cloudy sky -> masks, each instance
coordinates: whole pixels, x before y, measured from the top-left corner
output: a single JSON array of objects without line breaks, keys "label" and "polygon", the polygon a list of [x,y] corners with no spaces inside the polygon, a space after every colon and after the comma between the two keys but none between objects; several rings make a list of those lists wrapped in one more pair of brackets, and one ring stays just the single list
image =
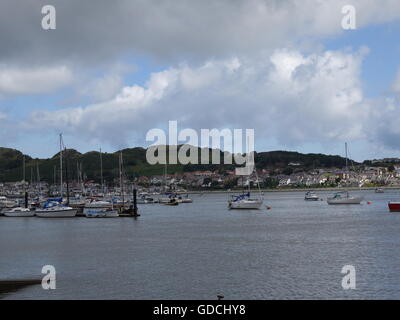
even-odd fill
[{"label": "cloudy sky", "polygon": [[[400,1],[396,0],[213,0],[194,1],[172,0],[105,0],[79,1],[1,0],[0,10],[0,146],[17,148],[32,156],[47,157],[57,152],[57,135],[62,132],[67,146],[83,152],[101,148],[111,152],[123,147],[146,146],[146,132],[153,128],[166,128],[169,120],[177,120],[180,129],[189,128],[255,128],[256,151],[280,149],[335,154],[343,154],[344,141],[349,142],[351,156],[358,160],[396,156],[400,156],[400,40]],[[56,30],[43,30],[41,8],[49,3],[56,8]],[[342,29],[342,6],[351,4],[356,8],[356,30]]]}]

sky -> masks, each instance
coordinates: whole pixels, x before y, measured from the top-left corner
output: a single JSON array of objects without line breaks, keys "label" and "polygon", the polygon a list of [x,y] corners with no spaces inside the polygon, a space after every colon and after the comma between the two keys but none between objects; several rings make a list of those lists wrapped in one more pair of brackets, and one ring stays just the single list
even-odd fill
[{"label": "sky", "polygon": [[[166,129],[170,120],[177,120],[179,129],[255,129],[255,147],[257,151],[288,150],[309,153],[344,154],[344,143],[348,142],[350,155],[355,161],[400,156],[399,96],[400,92],[400,2],[396,0],[247,0],[192,1],[174,0],[120,0],[113,2],[105,0],[79,1],[2,0],[0,8],[0,146],[15,148],[33,157],[50,157],[58,151],[58,135],[62,132],[66,146],[82,152],[101,149],[109,153],[125,147],[148,146],[145,133],[154,128]],[[53,5],[56,10],[56,30],[42,29],[43,5]],[[356,29],[345,30],[342,26],[344,4],[355,7]]]}]

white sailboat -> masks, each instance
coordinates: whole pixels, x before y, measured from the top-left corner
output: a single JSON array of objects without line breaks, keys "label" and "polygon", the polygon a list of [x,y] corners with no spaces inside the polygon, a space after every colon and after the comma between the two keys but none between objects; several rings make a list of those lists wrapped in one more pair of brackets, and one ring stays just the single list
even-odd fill
[{"label": "white sailboat", "polygon": [[250,193],[250,181],[248,181],[248,192],[242,194],[238,196],[232,196],[232,199],[228,201],[228,208],[231,209],[260,209],[263,203],[263,196],[260,189],[259,180],[255,166],[254,167],[254,171],[256,175],[258,190],[259,188],[259,198],[251,198]]},{"label": "white sailboat", "polygon": [[[345,190],[345,191],[338,192],[334,194],[334,196],[327,198],[327,203],[331,205],[350,204],[361,204],[363,197],[359,196],[354,196],[350,195],[349,191]],[[348,160],[347,143],[345,143],[346,163],[346,172],[348,172],[348,166],[347,164]]]},{"label": "white sailboat", "polygon": [[60,218],[75,217],[77,213],[77,209],[67,206],[65,206],[56,201],[48,203],[43,209],[36,209],[35,213],[37,217],[46,218]]},{"label": "white sailboat", "polygon": [[62,168],[63,163],[62,152],[65,147],[63,143],[62,134],[60,134],[60,192],[61,198],[55,199],[49,199],[44,205],[43,209],[36,209],[36,216],[44,218],[57,218],[74,217],[77,213],[77,209],[68,206],[69,199],[68,180],[68,174],[67,177],[67,205],[63,205],[63,172]]},{"label": "white sailboat", "polygon": [[337,192],[334,196],[327,199],[327,203],[332,205],[341,204],[360,204],[363,199],[363,197],[355,197],[350,195],[348,191],[343,191],[341,192]]},{"label": "white sailboat", "polygon": [[9,217],[32,217],[35,215],[35,211],[28,208],[18,207],[10,209],[3,211],[4,216]]},{"label": "white sailboat", "polygon": [[263,203],[263,199],[254,199],[250,198],[250,194],[249,192],[238,196],[234,196],[233,195],[232,200],[228,201],[228,205],[229,209],[260,209]]}]

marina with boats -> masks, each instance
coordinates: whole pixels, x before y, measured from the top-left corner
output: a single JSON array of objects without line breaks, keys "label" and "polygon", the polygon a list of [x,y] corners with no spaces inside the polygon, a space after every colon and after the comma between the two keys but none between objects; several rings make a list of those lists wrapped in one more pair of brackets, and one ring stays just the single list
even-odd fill
[{"label": "marina with boats", "polygon": [[[68,172],[68,163],[67,150],[64,144],[62,133],[59,137],[59,179],[58,190],[54,188],[56,181],[52,187],[45,188],[42,183],[37,183],[32,190],[32,184],[25,181],[26,168],[24,160],[23,173],[24,178],[18,193],[9,193],[0,196],[0,215],[11,217],[68,218],[74,217],[103,218],[111,218],[131,216],[139,216],[138,205],[156,205],[173,206],[194,203],[187,190],[171,190],[167,182],[167,164],[164,165],[164,177],[161,190],[156,191],[138,187],[134,180],[129,181],[124,170],[123,151],[118,154],[118,176],[119,184],[113,188],[105,185],[103,174],[103,161],[101,149],[99,154],[100,180],[100,187],[95,189],[88,189],[84,187],[81,166],[77,165],[78,179],[75,187],[71,190]],[[255,175],[256,191],[250,187],[250,183],[243,183],[244,177],[242,179],[243,190],[241,194],[232,195],[227,201],[227,209],[258,210],[263,209],[264,203],[264,193],[261,188],[256,168],[252,173],[246,177],[248,182],[251,175]],[[330,205],[349,205],[362,204],[363,196],[352,195],[349,189],[342,188],[326,199],[326,203]],[[316,191],[310,190],[305,192],[304,201],[323,201]],[[387,204],[390,212],[400,212],[400,202],[395,199]],[[345,167],[344,176],[349,175],[348,160],[348,147],[345,143]],[[384,193],[384,188],[376,188],[374,193]],[[38,181],[40,181],[38,167],[37,169]],[[270,209],[270,205],[266,204],[265,208]]]}]

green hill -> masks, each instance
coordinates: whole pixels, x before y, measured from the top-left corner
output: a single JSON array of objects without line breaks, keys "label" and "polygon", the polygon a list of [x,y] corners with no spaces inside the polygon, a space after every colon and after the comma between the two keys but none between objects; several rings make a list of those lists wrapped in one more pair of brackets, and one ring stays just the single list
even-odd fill
[{"label": "green hill", "polygon": [[[256,153],[255,157],[257,169],[272,169],[284,171],[292,167],[298,170],[309,170],[315,168],[343,167],[345,164],[345,159],[339,156],[335,156],[319,154],[304,154],[296,152],[280,151],[273,151]],[[68,149],[64,154],[64,169],[67,164],[70,178],[76,180],[78,176],[78,167],[82,168],[84,179],[100,181],[100,152],[93,151],[82,154],[76,150]],[[131,178],[135,176],[143,176],[162,175],[164,171],[164,165],[151,165],[146,162],[146,149],[138,147],[121,150],[123,154],[124,168],[127,176]],[[48,159],[34,159],[25,154],[26,174],[26,181],[36,181],[39,172],[41,181],[54,182],[54,172],[56,172],[56,178],[58,181],[59,169],[59,153]],[[6,148],[0,148],[0,182],[21,181],[23,178],[23,162],[24,156],[20,151]],[[112,183],[114,179],[118,178],[119,172],[118,168],[120,151],[112,153],[102,153],[103,169],[103,177],[108,183]],[[228,169],[232,170],[235,165],[191,164],[184,165],[178,164],[176,165],[168,165],[168,173],[178,173],[195,171],[200,170],[216,170],[223,171]],[[223,159],[223,153],[220,151],[221,159]],[[199,156],[200,158],[200,149],[198,149]],[[211,155],[211,148],[209,152]]]}]

